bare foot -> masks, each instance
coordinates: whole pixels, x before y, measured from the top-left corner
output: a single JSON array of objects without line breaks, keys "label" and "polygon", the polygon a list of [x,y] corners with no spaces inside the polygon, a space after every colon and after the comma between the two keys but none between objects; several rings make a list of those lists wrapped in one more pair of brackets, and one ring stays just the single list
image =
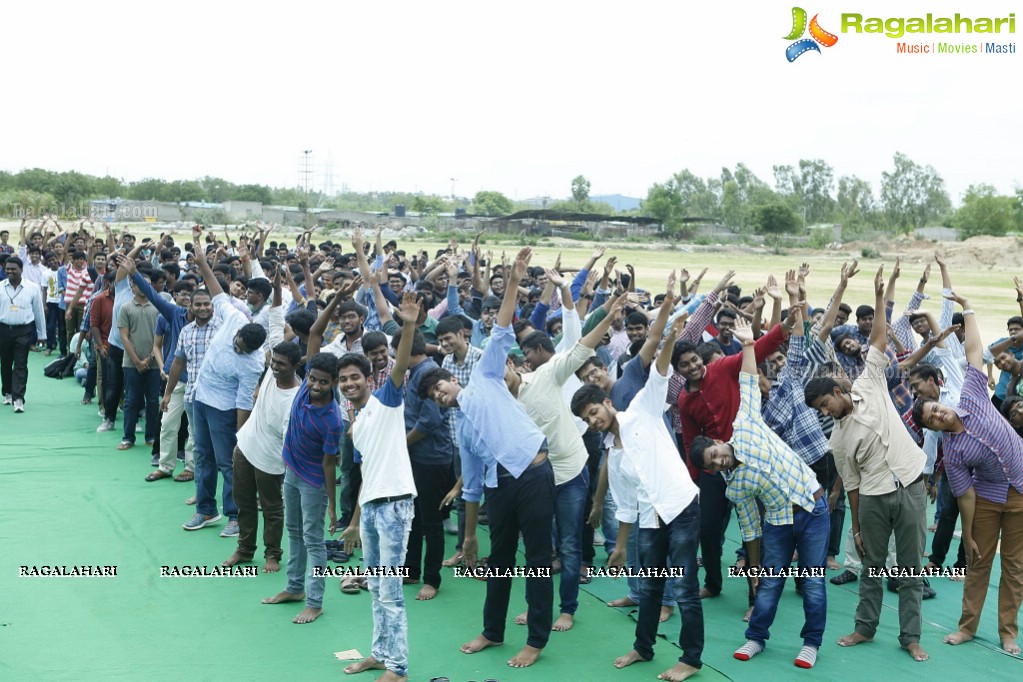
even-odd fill
[{"label": "bare foot", "polygon": [[517,625],[526,625],[528,621],[528,609],[527,612],[524,612],[518,615],[514,618],[514,623]]},{"label": "bare foot", "polygon": [[245,556],[236,551],[229,558],[222,562],[222,566],[227,567],[231,567],[241,563],[251,563],[253,559],[251,556]]},{"label": "bare foot", "polygon": [[270,573],[279,572],[280,568],[280,563],[278,559],[274,558],[267,558],[265,564],[263,568],[263,572]]},{"label": "bare foot", "polygon": [[486,648],[496,646],[503,644],[502,642],[494,642],[486,638],[482,634],[461,646],[461,652],[468,654],[472,654],[480,651]]},{"label": "bare foot", "polygon": [[358,662],[350,664],[343,669],[346,674],[355,674],[372,669],[385,670],[386,668],[385,664],[370,656]]},{"label": "bare foot", "polygon": [[297,624],[306,624],[315,621],[323,612],[323,608],[314,608],[306,606],[292,621]]},{"label": "bare foot", "polygon": [[662,605],[660,611],[659,622],[662,623],[666,622],[672,615],[674,611],[674,607],[672,606]]},{"label": "bare foot", "polygon": [[614,607],[618,608],[627,607],[637,606],[637,603],[627,596],[625,597],[619,598],[606,603],[610,607]]},{"label": "bare foot", "polygon": [[508,665],[515,668],[525,668],[534,664],[539,656],[542,650],[528,645],[525,645],[513,658],[508,661]]},{"label": "bare foot", "polygon": [[262,599],[260,603],[267,604],[274,604],[301,601],[305,599],[305,593],[290,593],[286,591],[282,591],[274,596]]},{"label": "bare foot", "polygon": [[750,606],[745,613],[743,617],[743,621],[748,623],[751,616],[753,611],[753,607],[751,606]]},{"label": "bare foot", "polygon": [[424,601],[433,599],[436,595],[438,591],[436,587],[430,585],[424,584],[414,599]]},{"label": "bare foot", "polygon": [[971,640],[975,637],[971,634],[960,630],[945,636],[943,641],[948,644],[953,645],[957,645]]},{"label": "bare foot", "polygon": [[658,675],[658,679],[673,682],[680,682],[698,673],[699,669],[694,668],[679,661],[675,666]]},{"label": "bare foot", "polygon": [[632,650],[625,655],[615,659],[613,664],[615,667],[620,669],[628,666],[634,663],[641,662],[649,662],[645,659],[635,650]]},{"label": "bare foot", "polygon": [[1017,655],[1021,655],[1021,648],[1014,638],[1007,637],[1001,637],[1001,643],[1003,650],[1010,654]]},{"label": "bare foot", "polygon": [[402,579],[402,585],[412,585],[420,583],[420,579],[416,578],[406,577]]},{"label": "bare foot", "polygon": [[574,615],[562,613],[552,626],[552,631],[564,632],[565,631],[571,630],[574,624]]},{"label": "bare foot", "polygon": [[872,637],[868,638],[858,633],[854,632],[850,634],[842,637],[837,642],[840,646],[847,647],[855,646],[859,644],[872,641]]},{"label": "bare foot", "polygon": [[936,570],[940,571],[941,567],[937,565],[932,562],[928,561],[928,563],[924,566],[923,570],[926,571]]},{"label": "bare foot", "polygon": [[921,647],[919,643],[911,643],[902,647],[908,651],[915,661],[922,662],[928,660],[929,656],[927,652]]},{"label": "bare foot", "polygon": [[719,593],[714,593],[709,590],[705,587],[701,589],[699,595],[701,599],[713,598],[719,596]]},{"label": "bare foot", "polygon": [[408,676],[400,676],[390,670],[386,670],[384,674],[377,678],[377,682],[399,682],[408,680]]},{"label": "bare foot", "polygon": [[953,582],[964,582],[967,575],[960,573],[956,573],[949,576],[949,580]]},{"label": "bare foot", "polygon": [[740,557],[736,559],[735,566],[737,568],[741,568],[745,567],[746,563],[746,562],[745,558]]},{"label": "bare foot", "polygon": [[446,567],[451,567],[460,565],[462,562],[463,555],[461,551],[456,551],[452,556],[446,559],[441,564]]},{"label": "bare foot", "polygon": [[930,525],[927,527],[928,532],[934,533],[935,532],[937,528],[937,524],[935,523]]},{"label": "bare foot", "polygon": [[836,557],[832,556],[828,556],[826,563],[828,570],[838,570],[843,567],[837,562]]}]

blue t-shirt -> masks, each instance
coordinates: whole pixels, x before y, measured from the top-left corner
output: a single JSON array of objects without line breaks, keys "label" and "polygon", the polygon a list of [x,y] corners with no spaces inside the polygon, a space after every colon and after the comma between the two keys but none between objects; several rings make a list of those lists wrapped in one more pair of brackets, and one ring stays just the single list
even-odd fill
[{"label": "blue t-shirt", "polygon": [[342,434],[342,426],[340,409],[337,403],[333,401],[324,406],[315,406],[310,403],[308,385],[305,380],[301,386],[292,406],[290,421],[284,440],[283,457],[286,466],[305,481],[314,486],[325,486],[323,463],[323,455],[337,455]]}]

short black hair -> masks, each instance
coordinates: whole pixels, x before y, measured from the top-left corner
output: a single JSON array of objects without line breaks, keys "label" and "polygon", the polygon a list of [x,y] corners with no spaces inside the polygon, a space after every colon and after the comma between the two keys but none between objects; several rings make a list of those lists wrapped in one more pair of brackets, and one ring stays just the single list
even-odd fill
[{"label": "short black hair", "polygon": [[524,354],[528,350],[541,349],[551,354],[555,353],[555,348],[550,338],[545,332],[535,331],[523,339],[518,345]]},{"label": "short black hair", "polygon": [[1003,417],[1008,421],[1010,417],[1012,406],[1019,402],[1023,402],[1023,396],[1016,395],[1007,397],[1002,403],[999,409]]},{"label": "short black hair", "polygon": [[190,296],[190,300],[194,302],[195,298],[200,295],[205,296],[208,298],[212,298],[212,297],[208,289],[201,288],[197,288],[192,291]]},{"label": "short black hair", "polygon": [[672,351],[671,362],[673,367],[677,366],[679,361],[683,355],[691,353],[699,354],[696,345],[688,341],[678,341],[675,345]]},{"label": "short black hair", "polygon": [[420,380],[418,391],[419,399],[426,400],[430,399],[432,391],[436,384],[442,381],[450,381],[453,376],[451,372],[441,367],[436,367],[426,372]]},{"label": "short black hair", "polygon": [[736,319],[737,315],[732,309],[728,308],[722,308],[718,313],[715,319],[718,322],[720,322],[722,318],[727,318]]},{"label": "short black hair", "polygon": [[336,372],[340,371],[351,366],[356,366],[360,371],[364,377],[369,378],[372,373],[372,367],[368,358],[364,355],[360,353],[351,352],[345,354],[337,361]]},{"label": "short black hair", "polygon": [[594,367],[600,369],[605,367],[605,364],[598,355],[594,354],[587,358],[583,363],[576,371],[576,375],[578,376],[582,373],[584,374],[588,367]]},{"label": "short black hair", "polygon": [[460,317],[456,316],[449,316],[443,318],[439,321],[435,330],[435,333],[438,338],[449,333],[459,334],[465,327]]},{"label": "short black hair", "polygon": [[645,314],[639,311],[634,311],[625,316],[625,326],[640,326],[649,327],[649,320]]},{"label": "short black hair", "polygon": [[361,339],[362,348],[364,352],[369,352],[381,346],[387,346],[387,337],[382,331],[372,331],[364,334]]},{"label": "short black hair", "polygon": [[298,344],[291,342],[279,342],[272,350],[273,354],[283,357],[293,366],[297,365],[301,360],[303,354],[301,348]]},{"label": "short black hair", "polygon": [[247,286],[248,291],[253,291],[262,296],[264,300],[269,300],[269,299],[273,292],[273,287],[269,280],[262,278],[249,279]]},{"label": "short black hair", "polygon": [[341,303],[339,307],[339,316],[349,312],[354,312],[363,320],[365,320],[368,314],[368,310],[364,306],[353,300],[346,300]]},{"label": "short black hair", "polygon": [[581,418],[584,411],[589,405],[596,404],[602,404],[608,397],[607,393],[596,386],[590,384],[586,384],[581,387],[573,394],[570,405],[572,413],[577,417]]},{"label": "short black hair", "polygon": [[912,407],[912,418],[918,427],[923,428],[924,422],[924,411],[928,403],[935,403],[939,401],[928,398],[921,397],[914,400]]},{"label": "short black hair", "polygon": [[705,449],[715,446],[714,441],[709,437],[702,435],[698,435],[693,439],[688,452],[688,461],[696,470],[701,470],[706,468],[704,458]]},{"label": "short black hair", "polygon": [[813,408],[813,402],[819,398],[834,394],[835,387],[841,389],[839,385],[833,378],[827,377],[816,377],[808,381],[804,389],[804,401],[807,406]]},{"label": "short black hair", "polygon": [[875,315],[875,311],[873,307],[868,305],[861,305],[856,308],[855,315],[857,320],[867,317],[872,317]]},{"label": "short black hair", "polygon": [[5,264],[15,264],[18,268],[23,270],[24,266],[22,260],[17,256],[11,255],[5,262]]},{"label": "short black hair", "polygon": [[[324,372],[333,378],[337,378],[340,368],[340,362],[336,356],[328,352],[320,352],[309,359],[307,366],[307,374],[313,370],[318,370]],[[368,364],[368,359],[365,363]]]},{"label": "short black hair", "polygon": [[254,352],[260,349],[266,340],[267,336],[267,331],[260,323],[248,323],[241,327],[238,333],[244,345],[250,352]]},{"label": "short black hair", "polygon": [[943,383],[943,376],[939,368],[929,364],[921,363],[912,368],[908,373],[908,377],[920,376],[923,381],[932,380],[939,386]]},{"label": "short black hair", "polygon": [[706,365],[710,363],[713,356],[719,354],[724,355],[723,351],[721,347],[715,343],[711,342],[704,342],[695,348],[695,352],[700,358],[704,365]]},{"label": "short black hair", "polygon": [[834,339],[834,345],[835,349],[844,354],[842,350],[842,344],[847,340],[853,340],[858,342],[857,340],[851,332],[846,332],[841,334]]},{"label": "short black hair", "polygon": [[1023,327],[1023,316],[1013,316],[1008,319],[1006,323],[1007,326],[1014,325]]},{"label": "short black hair", "polygon": [[300,308],[293,311],[286,316],[286,321],[296,334],[307,335],[310,333],[311,327],[316,321],[316,314],[305,308]]},{"label": "short black hair", "polygon": [[513,332],[516,337],[526,329],[529,328],[533,328],[531,321],[527,319],[520,319],[513,324]]},{"label": "short black hair", "polygon": [[[420,330],[414,328],[414,334],[410,354],[412,356],[426,355],[427,351],[425,338]],[[400,329],[391,339],[391,348],[397,350],[403,335],[404,329]]]}]

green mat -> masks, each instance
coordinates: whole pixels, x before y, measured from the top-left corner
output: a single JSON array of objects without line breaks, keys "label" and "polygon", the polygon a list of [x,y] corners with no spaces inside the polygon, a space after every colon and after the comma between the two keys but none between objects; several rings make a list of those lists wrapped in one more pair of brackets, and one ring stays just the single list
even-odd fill
[{"label": "green mat", "polygon": [[[25,414],[15,416],[7,406],[0,409],[0,497],[4,502],[0,531],[4,549],[0,565],[0,680],[209,680],[376,679],[377,672],[348,677],[332,653],[354,648],[368,655],[371,636],[370,595],[341,595],[337,580],[328,578],[323,617],[304,627],[290,622],[302,605],[262,605],[259,600],[285,588],[284,573],[232,578],[160,578],[161,565],[216,566],[234,550],[235,541],[218,537],[224,522],[193,533],[180,529],[195,509],[183,503],[194,491],[192,484],[142,480],[150,471],[148,447],[117,452],[120,431],[97,434],[96,405],[80,406],[81,389],[71,380],[57,381],[42,377],[43,358],[33,353]],[[418,682],[445,675],[455,682],[471,680],[650,680],[677,660],[678,615],[663,625],[655,662],[617,670],[610,663],[631,648],[634,622],[604,601],[624,594],[625,582],[601,578],[584,587],[574,630],[552,634],[550,644],[535,667],[516,671],[505,664],[525,641],[525,628],[510,624],[504,646],[468,656],[458,646],[480,633],[485,583],[452,575],[446,568],[440,595],[430,603],[413,601],[417,586],[406,586],[410,636],[410,679]],[[953,648],[939,641],[958,622],[960,586],[944,580],[932,581],[940,596],[924,605],[924,643],[933,659],[916,665],[897,646],[897,614],[893,595],[888,595],[876,643],[845,650],[832,643],[851,629],[856,590],[829,586],[829,626],[816,670],[808,673],[792,666],[802,620],[801,605],[790,586],[783,600],[767,651],[749,663],[736,662],[730,654],[743,641],[744,581],[736,581],[717,599],[705,601],[706,645],[701,680],[807,677],[838,679],[853,670],[868,675],[926,675],[930,680],[961,679],[964,671],[993,680],[1021,679],[1021,661],[1000,653],[992,638]],[[116,578],[18,577],[21,565],[117,565]],[[991,589],[982,622],[982,634],[995,637],[995,587]],[[525,607],[521,582],[515,585],[508,621]]]}]

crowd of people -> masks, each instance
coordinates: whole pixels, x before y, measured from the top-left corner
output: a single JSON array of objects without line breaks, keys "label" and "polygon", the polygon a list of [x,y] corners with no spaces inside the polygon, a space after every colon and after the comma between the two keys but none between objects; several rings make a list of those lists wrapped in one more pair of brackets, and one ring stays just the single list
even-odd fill
[{"label": "crowd of people", "polygon": [[[702,603],[725,590],[723,563],[742,568],[748,600],[746,640],[733,654],[745,662],[765,649],[787,575],[802,596],[804,620],[795,666],[813,668],[823,644],[827,611],[826,568],[837,585],[860,581],[854,629],[837,643],[849,647],[874,639],[885,586],[899,595],[899,644],[918,662],[929,658],[921,642],[921,601],[934,595],[927,577],[965,578],[960,627],[943,641],[956,645],[976,636],[995,554],[1001,552],[997,634],[1005,652],[1019,655],[1017,623],[1023,584],[1023,316],[1008,319],[1008,335],[985,348],[971,304],[955,291],[948,265],[935,253],[942,286],[930,295],[939,310],[924,310],[930,263],[904,307],[896,305],[900,266],[874,273],[872,300],[852,308],[843,298],[859,264],[843,264],[832,299],[808,304],[806,264],[745,293],[727,272],[712,288],[684,269],[644,291],[635,270],[599,248],[582,264],[535,263],[529,247],[508,258],[456,240],[431,255],[353,231],[350,244],[315,238],[310,230],[288,243],[260,223],[232,239],[195,226],[180,244],[168,233],[155,241],[50,219],[22,224],[17,247],[0,232],[0,356],[3,402],[24,413],[29,352],[81,356],[82,405],[99,404],[97,432],[117,432],[119,451],[135,449],[140,433],[151,456],[150,484],[166,479],[194,484],[186,532],[216,526],[237,544],[223,566],[254,562],[261,541],[265,572],[286,571],[284,589],[263,603],[301,603],[294,623],[313,623],[323,611],[328,560],[347,561],[359,545],[364,572],[342,578],[341,591],[372,593],[372,655],[345,668],[348,674],[379,668],[385,681],[407,679],[409,658],[403,583],[421,583],[416,601],[438,598],[445,567],[465,565],[487,579],[482,631],[460,648],[470,655],[505,642],[512,579],[524,579],[526,641],[508,665],[532,666],[555,633],[573,629],[580,588],[598,565],[627,568],[628,593],[608,605],[639,607],[634,642],[615,667],[652,660],[657,626],[680,608],[682,656],[659,679],[683,681],[701,668],[705,626]],[[734,561],[723,558],[723,539],[734,511],[742,543]],[[959,515],[963,537],[951,567],[946,563]],[[489,556],[480,557],[479,527],[489,526]],[[445,529],[458,535],[455,553],[445,558]],[[1023,282],[1014,285],[1023,315]],[[516,566],[521,537],[526,565]]]}]

